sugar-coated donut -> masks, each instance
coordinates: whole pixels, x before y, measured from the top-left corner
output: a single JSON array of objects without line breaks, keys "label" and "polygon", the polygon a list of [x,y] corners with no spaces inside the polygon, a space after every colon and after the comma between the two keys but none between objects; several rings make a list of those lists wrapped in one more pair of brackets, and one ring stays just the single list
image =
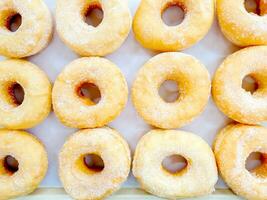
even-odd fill
[{"label": "sugar-coated donut", "polygon": [[267,9],[267,4],[265,0],[261,0],[257,1],[259,4],[259,11],[260,11],[259,15],[254,13],[250,13],[246,10],[245,5],[245,0],[236,0],[232,1],[226,0],[217,0],[217,13],[220,26],[222,31],[227,38],[236,45],[241,46],[266,45],[267,45],[267,16],[265,16]]},{"label": "sugar-coated donut", "polygon": [[213,144],[213,149],[215,156],[216,156],[218,152],[219,152],[221,148],[220,147],[222,143],[223,143],[225,138],[227,134],[231,133],[230,130],[232,128],[236,126],[236,123],[231,123],[229,124],[219,132],[215,139],[214,143]]},{"label": "sugar-coated donut", "polygon": [[[46,151],[44,147],[39,140],[30,134],[26,132],[21,131],[17,131],[1,130],[0,133],[0,198],[1,200],[14,198],[19,196],[28,194],[34,191],[45,176],[48,166],[48,160]],[[8,167],[8,157],[11,156],[17,160],[18,166],[11,165],[14,168]]]},{"label": "sugar-coated donut", "polygon": [[[64,43],[81,56],[104,56],[113,52],[120,47],[130,32],[132,22],[130,10],[128,9],[128,0],[110,0],[106,1],[100,0],[89,1],[71,0],[57,0],[56,12],[57,30]],[[99,8],[103,10],[103,21],[96,27],[89,25],[85,22],[85,16],[87,12],[95,8]]]},{"label": "sugar-coated donut", "polygon": [[[35,65],[27,61],[21,60],[11,59],[9,60],[1,61],[0,64],[0,128],[11,129],[27,129],[35,126],[41,122],[47,117],[50,112],[51,108],[51,85],[45,73],[41,70]],[[17,86],[21,86],[24,91],[24,101],[20,104],[15,97],[15,93],[14,91]]]},{"label": "sugar-coated donut", "polygon": [[[135,15],[133,25],[133,30],[135,34],[136,39],[146,48],[159,51],[175,51],[182,50],[188,48],[196,43],[200,40],[206,35],[212,24],[214,17],[214,0],[141,0],[139,7]],[[162,19],[162,13],[168,8],[175,5],[180,7],[184,10],[185,14],[184,19],[182,23],[176,26],[170,26],[166,25]]]},{"label": "sugar-coated donut", "polygon": [[[43,0],[36,0],[32,1],[26,0],[1,0],[0,3],[0,55],[9,57],[18,58],[27,57],[35,54],[39,52],[47,46],[51,39],[53,26],[52,17],[49,10],[45,4]],[[12,18],[19,15],[21,16],[21,24],[17,31],[13,32],[10,29],[11,22]]]},{"label": "sugar-coated donut", "polygon": [[[267,167],[266,163],[267,159],[267,129],[263,127],[257,126],[253,126],[238,124],[234,125],[230,125],[223,129],[218,135],[214,145],[215,149],[215,154],[219,170],[223,178],[230,188],[237,194],[247,199],[256,200],[263,200],[267,199],[267,183],[266,179],[267,173]],[[246,161],[250,154],[256,152],[262,153],[263,157],[263,164],[259,166],[251,172],[246,169]]]},{"label": "sugar-coated donut", "polygon": [[[55,113],[62,123],[70,127],[81,128],[91,128],[100,127],[110,122],[118,116],[127,103],[128,93],[127,83],[123,75],[117,66],[105,58],[92,57],[90,58],[81,58],[74,61],[68,65],[58,77],[54,85],[53,92],[53,104]],[[95,85],[99,88],[101,95],[101,100],[96,104],[88,99],[80,95],[79,92],[80,87],[86,83]]]},{"label": "sugar-coated donut", "polygon": [[[214,187],[218,178],[217,169],[215,159],[212,151],[208,144],[201,138],[191,133],[181,131],[169,130],[152,130],[143,137],[138,144],[135,152],[133,164],[133,173],[143,189],[155,195],[165,198],[175,199],[178,198],[184,198],[210,194],[215,190]],[[180,172],[172,173],[168,172],[162,165],[162,161],[167,157],[173,155],[179,155],[184,157],[187,161],[187,167]]]},{"label": "sugar-coated donut", "polygon": [[[222,112],[232,119],[241,123],[250,124],[256,124],[263,121],[267,120],[267,58],[267,46],[258,46],[256,47],[252,47],[246,48],[235,53],[227,57],[221,65],[214,76],[212,94],[213,92],[213,97],[217,105]],[[258,88],[252,95],[251,92],[247,91],[242,88],[242,82],[244,78],[249,75],[257,82]]]},{"label": "sugar-coated donut", "polygon": [[[125,140],[114,130],[106,127],[104,128],[82,130],[74,134],[67,140],[62,149],[59,156],[59,173],[61,181],[67,193],[75,199],[81,200],[88,199],[102,199],[108,196],[120,188],[121,184],[126,180],[130,170],[131,160],[129,147]],[[103,160],[104,166],[101,171],[88,168],[85,164],[84,157],[89,154],[93,154],[99,156]]]},{"label": "sugar-coated donut", "polygon": [[[163,53],[154,57],[145,64],[138,73],[137,77],[133,85],[132,92],[132,98],[134,105],[138,112],[144,119],[147,123],[160,128],[168,129],[180,127],[190,122],[191,121],[204,110],[209,98],[211,84],[209,74],[205,67],[197,60],[193,57],[182,53],[176,53]],[[178,83],[179,91],[179,97],[175,102],[169,103],[164,101],[160,96],[158,92],[160,85],[167,80],[172,80]]]}]

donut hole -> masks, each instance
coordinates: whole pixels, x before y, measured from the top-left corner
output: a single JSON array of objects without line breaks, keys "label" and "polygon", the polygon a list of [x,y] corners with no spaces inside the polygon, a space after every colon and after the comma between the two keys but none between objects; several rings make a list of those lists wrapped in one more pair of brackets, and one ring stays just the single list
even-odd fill
[{"label": "donut hole", "polygon": [[180,155],[173,155],[166,157],[162,162],[162,166],[164,170],[171,174],[179,174],[179,175],[184,172],[185,172],[188,166],[188,162],[187,159]]},{"label": "donut hole", "polygon": [[256,79],[251,76],[252,75],[248,75],[243,79],[242,84],[242,88],[246,91],[252,93],[250,94],[254,94],[259,88],[259,85]]},{"label": "donut hole", "polygon": [[251,13],[261,16],[265,15],[267,10],[267,5],[266,7],[263,3],[261,6],[261,2],[259,2],[263,0],[245,0],[245,8],[249,14],[250,13]]},{"label": "donut hole", "polygon": [[172,103],[178,100],[179,96],[179,92],[178,83],[176,81],[170,80],[165,80],[161,85],[158,92],[159,92],[160,97],[166,102],[168,103]]},{"label": "donut hole", "polygon": [[95,154],[88,154],[84,156],[83,161],[84,159],[84,164],[90,171],[95,173],[100,172],[104,169],[104,162],[101,157]]},{"label": "donut hole", "polygon": [[86,23],[91,26],[96,27],[100,25],[103,19],[104,15],[101,5],[98,3],[93,3],[95,4],[90,4],[85,10],[84,15],[84,19],[85,23]]},{"label": "donut hole", "polygon": [[22,23],[22,16],[18,13],[16,13],[8,17],[6,23],[6,27],[9,31],[14,32],[16,32],[18,30]]},{"label": "donut hole", "polygon": [[23,103],[25,94],[24,91],[23,87],[18,83],[13,83],[9,86],[8,91],[8,92],[11,98],[11,103],[16,105],[17,106],[21,105]]},{"label": "donut hole", "polygon": [[90,153],[82,155],[77,159],[76,164],[77,169],[85,174],[94,174],[99,173],[104,170],[105,166],[103,159],[97,154],[93,153]]},{"label": "donut hole", "polygon": [[267,178],[267,154],[264,154],[260,152],[252,152],[248,157],[246,160],[246,166],[245,166],[248,171],[254,175]]},{"label": "donut hole", "polygon": [[19,164],[17,160],[13,157],[9,155],[5,157],[4,158],[2,162],[3,172],[1,169],[0,171],[2,171],[2,173],[8,175],[12,175],[18,171],[19,169]]},{"label": "donut hole", "polygon": [[87,105],[94,105],[99,103],[101,99],[101,93],[99,89],[95,84],[86,82],[87,83],[82,83],[77,89],[78,96],[82,98]]},{"label": "donut hole", "polygon": [[165,7],[162,12],[162,19],[165,24],[169,26],[176,26],[182,23],[185,17],[185,9],[183,5],[179,3],[168,3]]}]

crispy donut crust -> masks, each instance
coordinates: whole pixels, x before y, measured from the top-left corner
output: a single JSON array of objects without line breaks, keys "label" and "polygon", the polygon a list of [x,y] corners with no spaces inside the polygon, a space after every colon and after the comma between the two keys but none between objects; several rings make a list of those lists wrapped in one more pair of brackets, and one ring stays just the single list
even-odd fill
[{"label": "crispy donut crust", "polygon": [[[256,124],[267,120],[267,61],[267,46],[258,46],[256,47],[251,47],[243,49],[227,57],[223,62],[216,72],[213,81],[212,88],[213,98],[215,102],[221,111],[226,115],[232,119],[241,123],[250,124]],[[252,94],[242,88],[242,81],[247,75],[251,76],[256,80],[258,85],[258,89]]]},{"label": "crispy donut crust", "polygon": [[[181,127],[190,122],[203,111],[208,101],[210,93],[211,83],[208,71],[206,69],[200,62],[193,57],[182,53],[176,53],[163,53],[156,56],[151,59],[141,68],[133,85],[132,90],[132,100],[136,109],[142,118],[148,123],[154,126],[165,129],[169,129]],[[167,80],[172,80],[178,83],[180,97],[174,103],[167,103],[158,95],[158,90],[162,83]]]},{"label": "crispy donut crust", "polygon": [[[100,0],[87,1],[75,0],[57,0],[56,16],[57,26],[57,30],[61,38],[65,44],[78,54],[82,56],[104,56],[113,52],[119,48],[125,40],[130,32],[132,21],[131,14],[129,9],[127,0],[110,0],[106,1]],[[96,27],[87,24],[84,20],[84,16],[86,11],[90,6],[94,7],[95,6],[100,7],[103,11],[104,16],[102,22]]]},{"label": "crispy donut crust", "polygon": [[[133,173],[143,189],[155,195],[165,198],[175,199],[178,198],[184,198],[210,194],[215,190],[214,187],[218,178],[217,169],[215,159],[212,151],[208,144],[202,139],[194,134],[182,131],[168,130],[153,130],[142,137],[137,146],[134,157],[133,166]],[[162,166],[163,159],[172,155],[181,155],[186,159],[188,164],[186,169],[181,172],[173,174],[166,171]]]},{"label": "crispy donut crust", "polygon": [[[61,150],[59,157],[59,175],[66,192],[75,199],[81,200],[88,199],[103,199],[119,189],[122,183],[126,180],[130,170],[131,160],[129,147],[125,140],[120,136],[118,132],[112,129],[105,127],[106,128],[91,129],[87,129],[77,132],[68,139]],[[104,162],[104,169],[100,172],[91,172],[82,162],[77,162],[82,156],[93,153],[101,157]]]},{"label": "crispy donut crust", "polygon": [[[218,135],[214,145],[215,154],[219,170],[223,178],[228,185],[236,194],[241,196],[247,199],[256,200],[263,200],[267,199],[267,181],[266,183],[267,169],[266,161],[267,153],[267,129],[263,127],[259,126],[253,126],[238,124],[231,124],[223,129]],[[246,169],[246,160],[252,152],[261,152],[264,156],[263,164],[258,167],[251,172]]]},{"label": "crispy donut crust", "polygon": [[[62,123],[69,127],[80,128],[94,128],[103,126],[115,119],[121,112],[127,103],[128,95],[128,90],[126,80],[118,67],[107,59],[96,57],[91,57],[89,58],[81,58],[74,61],[68,65],[58,77],[54,84],[53,93],[53,105],[55,113]],[[84,83],[88,83],[95,84],[99,89],[101,93],[101,99],[99,103],[95,104],[87,98],[88,99],[82,98],[77,94],[77,87]]]},{"label": "crispy donut crust", "polygon": [[[34,191],[38,186],[45,176],[48,166],[48,160],[46,151],[44,147],[38,139],[30,134],[26,132],[22,131],[18,131],[0,130],[0,199],[2,200],[14,198],[19,196],[26,195]],[[19,163],[19,167],[18,171],[13,174],[9,174],[6,170],[4,166],[4,158],[7,156],[11,156],[15,158]]]},{"label": "crispy donut crust", "polygon": [[[212,24],[214,17],[214,0],[142,0],[136,13],[134,19],[133,26],[133,30],[135,34],[136,39],[146,48],[159,51],[177,51],[185,49],[190,47],[196,43],[200,40],[206,35]],[[162,19],[162,14],[166,9],[173,5],[178,5],[183,9],[185,13],[185,17],[182,23],[176,26],[170,26],[166,25]]]},{"label": "crispy donut crust", "polygon": [[[232,1],[226,0],[217,0],[216,5],[217,3],[217,14],[220,26],[220,27],[226,38],[236,45],[243,47],[247,46],[260,45],[267,45],[267,16],[260,16],[254,13],[250,13],[246,10],[244,0],[236,0]],[[266,14],[266,3],[262,0],[260,0],[260,8],[261,14]]]},{"label": "crispy donut crust", "polygon": [[[1,0],[0,3],[0,55],[8,57],[18,58],[27,57],[36,54],[42,50],[47,46],[50,41],[52,37],[53,26],[52,17],[50,12],[48,8],[45,4],[43,0],[36,0],[32,1],[26,0]],[[7,28],[8,20],[17,13],[21,14],[22,20],[22,24],[16,32],[12,32]]]},{"label": "crispy donut crust", "polygon": [[[35,65],[29,62],[24,60],[14,59],[9,60],[1,61],[0,66],[0,128],[11,129],[26,129],[31,128],[37,125],[43,121],[47,117],[51,110],[51,94],[52,88],[50,83],[46,74]],[[20,84],[24,91],[24,99],[22,104],[18,105],[13,95],[15,94],[10,90],[14,84]]]}]

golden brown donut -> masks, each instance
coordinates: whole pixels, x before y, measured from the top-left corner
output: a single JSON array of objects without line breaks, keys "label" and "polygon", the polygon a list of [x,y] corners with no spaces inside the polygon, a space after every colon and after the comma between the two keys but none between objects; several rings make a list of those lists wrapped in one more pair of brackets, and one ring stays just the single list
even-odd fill
[{"label": "golden brown donut", "polygon": [[[59,157],[59,174],[63,185],[67,193],[77,200],[90,199],[103,199],[119,189],[122,183],[126,180],[130,170],[131,160],[129,147],[125,140],[121,137],[117,131],[109,128],[100,128],[96,129],[87,129],[77,132],[68,139],[61,150]],[[95,169],[89,168],[85,165],[85,156],[94,154],[102,158],[104,165],[104,167],[99,170],[99,168]]]},{"label": "golden brown donut", "polygon": [[267,45],[267,16],[264,15],[267,13],[267,4],[265,0],[257,0],[257,4],[259,4],[259,15],[254,13],[250,13],[246,10],[245,5],[245,0],[235,0],[231,1],[227,0],[217,0],[216,5],[217,3],[217,13],[220,26],[222,31],[227,38],[236,45],[240,46]]},{"label": "golden brown donut", "polygon": [[[206,35],[212,24],[214,17],[214,0],[141,0],[139,7],[135,15],[133,25],[133,30],[135,34],[136,39],[146,48],[159,51],[177,51],[182,50],[188,48],[196,43],[200,40]],[[181,7],[185,13],[185,17],[182,23],[176,26],[170,26],[166,25],[162,19],[162,13],[168,8],[175,5]]]},{"label": "golden brown donut", "polygon": [[[104,56],[113,52],[121,46],[130,32],[132,20],[130,11],[128,7],[128,0],[110,0],[106,1],[96,0],[91,1],[71,0],[57,0],[56,12],[57,30],[61,38],[65,44],[78,54],[82,56]],[[103,21],[96,27],[87,24],[84,20],[86,13],[95,8],[99,8],[103,10]]]},{"label": "golden brown donut", "polygon": [[[36,0],[32,1],[26,0],[1,0],[0,3],[0,55],[9,57],[18,58],[27,57],[35,54],[39,52],[47,46],[51,39],[53,26],[52,17],[49,10],[45,4],[43,0]],[[19,28],[13,33],[10,28],[11,20],[15,17],[21,15],[21,24]]]},{"label": "golden brown donut", "polygon": [[[214,187],[218,178],[217,169],[215,159],[212,151],[208,144],[202,139],[194,134],[182,131],[168,130],[152,130],[141,138],[137,146],[134,157],[133,166],[133,173],[144,190],[160,197],[172,199],[193,197],[210,194],[215,190]],[[179,155],[184,157],[187,161],[187,167],[180,172],[172,173],[168,172],[162,165],[162,161],[167,157],[173,155]]]},{"label": "golden brown donut", "polygon": [[[0,128],[11,129],[26,129],[31,128],[42,122],[46,118],[50,112],[51,108],[51,85],[46,74],[35,65],[27,61],[15,59],[8,60],[2,61],[0,63]],[[23,87],[24,93],[24,98],[22,103],[18,102],[15,96],[14,89],[19,86]]]},{"label": "golden brown donut", "polygon": [[[237,194],[247,199],[256,200],[263,200],[267,199],[267,184],[266,180],[267,172],[267,129],[263,127],[259,126],[253,126],[238,124],[234,125],[232,124],[223,129],[219,134],[215,142],[215,154],[219,170],[223,178],[230,188]],[[246,169],[246,161],[250,154],[256,152],[262,153],[263,157],[263,164],[258,167],[251,172]]]},{"label": "golden brown donut", "polygon": [[[148,123],[154,126],[165,129],[177,128],[189,123],[204,110],[209,98],[211,84],[209,74],[205,67],[198,60],[191,56],[186,54],[172,52],[174,53],[163,53],[156,56],[150,60],[141,68],[133,85],[132,90],[132,100],[136,109],[142,118]],[[162,83],[167,80],[172,80],[178,83],[179,91],[179,97],[175,102],[169,103],[164,101],[159,95],[158,90]]]},{"label": "golden brown donut", "polygon": [[[256,47],[251,47],[243,49],[227,57],[223,62],[216,72],[213,80],[212,89],[213,97],[217,105],[222,112],[232,119],[241,123],[250,124],[256,124],[267,120],[267,69],[266,65],[267,53],[267,46],[258,46]],[[247,91],[242,88],[242,82],[244,78],[249,75],[257,82],[258,88],[253,94]]]},{"label": "golden brown donut", "polygon": [[[21,131],[17,131],[1,130],[0,133],[0,198],[1,200],[14,198],[19,196],[26,195],[34,191],[38,186],[43,179],[46,173],[48,166],[48,161],[47,154],[44,147],[39,140],[30,134],[26,132]],[[8,165],[11,163],[10,159],[11,157],[15,158],[12,165]]]},{"label": "golden brown donut", "polygon": [[[94,128],[103,126],[110,122],[118,116],[126,105],[128,96],[128,90],[126,80],[118,67],[107,59],[95,57],[91,57],[89,58],[81,58],[74,61],[68,65],[58,77],[54,84],[53,93],[53,105],[55,113],[62,123],[70,127],[81,128]],[[101,100],[96,104],[89,99],[81,96],[79,91],[81,86],[86,83],[93,84],[99,88],[101,95]]]},{"label": "golden brown donut", "polygon": [[236,123],[231,123],[229,124],[219,132],[215,139],[214,143],[213,144],[213,150],[215,155],[217,155],[217,154],[220,150],[222,148],[220,148],[222,144],[223,143],[225,138],[226,138],[227,134],[231,133],[230,129],[231,131],[231,127],[232,128],[236,126]]}]

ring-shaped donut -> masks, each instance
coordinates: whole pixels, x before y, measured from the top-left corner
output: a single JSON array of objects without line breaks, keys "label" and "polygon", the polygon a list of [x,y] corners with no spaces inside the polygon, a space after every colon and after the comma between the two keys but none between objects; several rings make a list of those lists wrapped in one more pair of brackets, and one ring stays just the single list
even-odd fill
[{"label": "ring-shaped donut", "polygon": [[[53,26],[52,17],[49,10],[43,1],[44,0],[36,0],[32,1],[26,0],[1,0],[0,3],[0,55],[9,57],[18,58],[27,57],[35,54],[39,52],[47,46],[51,39]],[[14,32],[11,31],[10,28],[12,18],[21,15],[21,24],[18,29]]]},{"label": "ring-shaped donut", "polygon": [[[243,49],[227,57],[223,62],[216,72],[213,80],[212,89],[213,97],[217,105],[222,112],[232,119],[241,123],[250,124],[256,124],[263,121],[267,121],[267,68],[266,66],[267,62],[265,62],[267,58],[267,47],[263,46],[259,46],[255,47],[251,47]],[[241,87],[243,80],[247,76],[252,77],[257,83],[258,89],[252,94]]]},{"label": "ring-shaped donut", "polygon": [[[91,57],[89,58],[81,58],[74,61],[68,65],[58,77],[54,84],[53,93],[53,105],[55,113],[62,123],[70,127],[81,128],[94,128],[103,126],[110,122],[118,116],[126,105],[128,97],[128,90],[126,81],[123,75],[117,66],[105,58]],[[81,96],[79,91],[82,85],[87,83],[96,85],[99,89],[101,94],[101,100],[96,104],[88,99]]]},{"label": "ring-shaped donut", "polygon": [[[129,147],[125,140],[114,130],[109,128],[100,128],[96,129],[86,129],[78,132],[73,135],[67,140],[62,149],[59,156],[59,175],[66,192],[74,198],[79,200],[88,199],[102,199],[108,196],[115,191],[119,189],[122,183],[126,180],[130,170],[131,160]],[[85,165],[84,157],[89,154],[93,154],[98,156],[103,160],[104,168],[100,171],[96,171],[89,168]]]},{"label": "ring-shaped donut", "polygon": [[[214,187],[218,178],[217,169],[215,159],[212,151],[208,144],[201,138],[193,134],[187,132],[171,130],[152,130],[140,139],[135,152],[133,164],[133,173],[143,189],[151,193],[164,198],[168,198],[172,199],[192,197],[210,194],[215,190]],[[179,155],[184,157],[187,161],[187,167],[181,171],[174,174],[167,171],[162,165],[162,161],[167,157],[172,156],[173,155]]]},{"label": "ring-shaped donut", "polygon": [[[48,166],[48,160],[46,151],[44,147],[39,140],[30,134],[26,132],[20,131],[15,131],[1,130],[0,133],[0,199],[12,199],[19,196],[26,195],[32,192],[37,188],[39,184],[43,179],[46,173]],[[17,160],[19,166],[8,167],[8,163],[7,159],[11,156]]]},{"label": "ring-shaped donut", "polygon": [[265,15],[267,12],[267,6],[266,1],[262,0],[256,1],[259,2],[259,9],[260,13],[258,15],[254,13],[250,13],[246,10],[245,5],[245,0],[236,0],[232,1],[226,0],[217,0],[216,4],[217,8],[217,14],[221,30],[228,39],[236,45],[240,46],[267,45],[267,16]]},{"label": "ring-shaped donut", "polygon": [[[266,180],[267,174],[267,129],[263,127],[257,126],[253,126],[238,124],[234,125],[230,125],[223,129],[218,135],[214,145],[215,149],[215,154],[219,170],[224,180],[233,191],[237,194],[247,199],[263,200],[267,199],[267,184]],[[261,152],[263,156],[263,164],[251,171],[246,170],[246,161],[250,154],[255,152]]]},{"label": "ring-shaped donut", "polygon": [[[130,32],[132,22],[130,11],[128,7],[128,2],[124,0],[111,0],[107,1],[99,0],[88,1],[72,0],[57,0],[56,16],[57,28],[59,35],[66,45],[81,56],[104,56],[113,52],[120,47]],[[85,22],[85,16],[90,10],[95,8],[99,8],[103,10],[103,18],[101,23],[96,27],[89,25]]]},{"label": "ring-shaped donut", "polygon": [[[12,59],[8,60],[2,61],[0,63],[0,128],[11,129],[26,129],[31,128],[35,126],[41,122],[47,117],[51,110],[51,94],[52,88],[50,83],[46,74],[35,65],[27,61],[21,60]],[[15,96],[15,88],[18,86],[22,87],[24,92],[24,98],[21,104],[17,100]]]},{"label": "ring-shaped donut", "polygon": [[[163,53],[154,57],[145,64],[138,73],[137,77],[133,85],[132,92],[132,99],[135,107],[140,115],[147,123],[160,128],[168,129],[181,127],[191,121],[204,110],[209,98],[211,84],[209,74],[205,67],[197,60],[193,57],[182,53],[176,53]],[[167,80],[172,80],[178,83],[179,93],[179,97],[175,102],[169,103],[164,101],[160,96],[158,90],[162,83]]]},{"label": "ring-shaped donut", "polygon": [[[136,39],[146,48],[159,51],[177,51],[182,50],[188,48],[196,43],[200,40],[206,35],[212,24],[214,17],[214,0],[142,0],[136,13],[134,19],[133,26],[133,30],[135,34]],[[162,14],[168,7],[176,5],[183,9],[185,13],[184,19],[182,23],[176,26],[170,26],[166,25],[162,19]]]}]

